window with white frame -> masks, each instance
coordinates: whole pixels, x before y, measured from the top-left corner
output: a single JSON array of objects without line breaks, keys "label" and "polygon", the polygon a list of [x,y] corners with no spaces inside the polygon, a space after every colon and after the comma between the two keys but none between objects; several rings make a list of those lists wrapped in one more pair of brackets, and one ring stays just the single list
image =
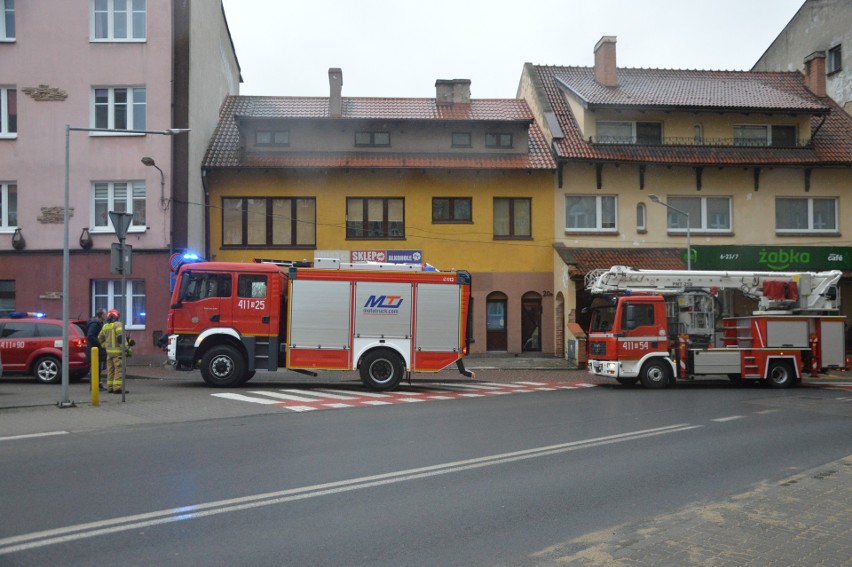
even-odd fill
[{"label": "window with white frame", "polygon": [[2,18],[0,18],[0,41],[13,41],[16,39],[15,20],[14,0],[3,0],[3,9]]},{"label": "window with white frame", "polygon": [[0,182],[0,231],[7,229],[13,229],[17,227],[17,186],[16,182],[5,182]]},{"label": "window with white frame", "polygon": [[92,41],[144,41],[146,37],[146,0],[91,0],[91,35]]},{"label": "window with white frame", "polygon": [[643,203],[638,203],[636,210],[636,225],[637,231],[642,232],[646,231],[646,205]]},{"label": "window with white frame", "polygon": [[[688,223],[691,232],[715,233],[727,233],[731,232],[732,205],[730,197],[697,197],[669,196],[666,203],[674,208],[689,214]],[[685,233],[687,228],[687,216],[670,208],[667,212],[667,231],[674,233],[681,232]]]},{"label": "window with white frame", "polygon": [[615,232],[617,227],[616,196],[609,196],[567,195],[565,201],[565,232],[586,232],[590,231],[601,232]]},{"label": "window with white frame", "polygon": [[115,308],[119,310],[123,320],[127,321],[126,330],[140,330],[145,329],[146,321],[146,292],[145,281],[140,279],[126,279],[127,288],[124,294],[124,301],[122,305],[122,296],[121,279],[114,280],[92,280],[92,298],[93,312],[100,308],[107,310]]},{"label": "window with white frame", "polygon": [[146,87],[94,87],[93,92],[93,127],[100,128],[122,130],[144,130],[146,126]]},{"label": "window with white frame", "polygon": [[775,203],[776,233],[801,233],[805,232],[824,233],[834,233],[838,232],[837,203],[837,198],[797,198],[777,197]]},{"label": "window with white frame", "polygon": [[146,215],[145,211],[146,189],[144,181],[115,181],[111,182],[94,182],[92,188],[91,215],[91,232],[114,232],[109,216],[109,211],[130,213],[133,215],[129,229],[131,231],[140,231],[146,228]]},{"label": "window with white frame", "polygon": [[0,138],[5,137],[17,137],[17,91],[15,87],[5,86],[0,86]]}]

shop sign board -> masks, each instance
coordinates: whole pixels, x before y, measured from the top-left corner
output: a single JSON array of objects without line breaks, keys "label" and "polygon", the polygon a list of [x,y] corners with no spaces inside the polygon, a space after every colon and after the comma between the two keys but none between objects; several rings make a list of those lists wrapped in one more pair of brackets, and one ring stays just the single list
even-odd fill
[{"label": "shop sign board", "polygon": [[852,270],[852,247],[818,246],[729,246],[700,245],[692,247],[692,270],[803,271]]}]

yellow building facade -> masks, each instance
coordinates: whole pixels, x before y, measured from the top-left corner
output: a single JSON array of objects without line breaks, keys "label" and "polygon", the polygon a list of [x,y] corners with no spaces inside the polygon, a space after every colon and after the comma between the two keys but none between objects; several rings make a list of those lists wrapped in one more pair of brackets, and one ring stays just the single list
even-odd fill
[{"label": "yellow building facade", "polygon": [[[555,163],[525,102],[513,99],[479,103],[463,96],[441,101],[443,83],[439,81],[436,99],[340,99],[340,116],[336,116],[334,81],[329,99],[306,99],[283,97],[229,97],[220,124],[204,165],[209,214],[208,257],[216,261],[251,261],[256,258],[311,261],[320,257],[337,257],[344,261],[401,261],[427,263],[439,269],[463,269],[473,276],[473,353],[553,353],[553,195]],[[282,144],[267,144],[277,138]]]}]

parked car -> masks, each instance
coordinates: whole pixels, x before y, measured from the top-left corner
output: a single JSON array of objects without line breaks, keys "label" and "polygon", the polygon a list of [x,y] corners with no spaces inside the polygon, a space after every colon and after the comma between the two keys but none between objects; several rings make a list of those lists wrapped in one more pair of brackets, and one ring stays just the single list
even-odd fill
[{"label": "parked car", "polygon": [[[15,373],[32,374],[40,383],[53,384],[61,381],[62,359],[62,321],[57,319],[26,317],[16,318],[0,318],[0,356],[3,362],[3,370],[6,375]],[[87,341],[84,321],[71,321],[68,328],[69,378],[78,380],[88,373],[89,366],[86,360]]]}]

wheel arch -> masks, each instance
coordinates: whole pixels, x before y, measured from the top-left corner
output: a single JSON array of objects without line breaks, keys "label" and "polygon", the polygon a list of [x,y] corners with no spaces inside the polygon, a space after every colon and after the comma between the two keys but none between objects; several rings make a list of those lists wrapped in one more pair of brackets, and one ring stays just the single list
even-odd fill
[{"label": "wheel arch", "polygon": [[375,342],[366,345],[357,352],[353,358],[355,362],[355,369],[360,368],[364,358],[370,353],[380,349],[389,350],[399,355],[403,361],[405,371],[409,371],[411,367],[410,364],[410,357],[409,353],[405,352],[397,345],[393,343],[386,343]]},{"label": "wheel arch", "polygon": [[779,362],[788,362],[793,370],[795,380],[799,380],[802,378],[800,365],[796,355],[771,355],[766,358],[763,371],[763,378],[766,379],[769,377],[769,372],[773,364]]},{"label": "wheel arch", "polygon": [[241,335],[235,330],[231,328],[214,328],[203,331],[195,340],[195,354],[194,358],[196,366],[209,349],[222,345],[234,346],[247,361],[248,355],[246,348],[242,341]]}]

